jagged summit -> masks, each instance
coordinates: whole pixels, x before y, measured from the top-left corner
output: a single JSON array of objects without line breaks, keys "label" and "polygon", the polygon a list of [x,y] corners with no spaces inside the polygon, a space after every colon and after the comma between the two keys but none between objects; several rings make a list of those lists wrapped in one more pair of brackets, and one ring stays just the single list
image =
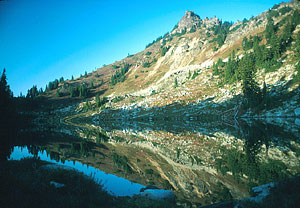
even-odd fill
[{"label": "jagged summit", "polygon": [[196,14],[192,11],[186,11],[184,16],[182,17],[178,23],[176,28],[171,32],[174,33],[181,33],[184,31],[188,32],[192,29],[194,29],[198,28],[202,24],[206,25],[208,28],[216,26],[221,24],[221,20],[216,17],[211,18],[207,18],[207,17],[203,20]]},{"label": "jagged summit", "polygon": [[189,31],[194,27],[198,27],[201,23],[201,18],[192,11],[186,11],[185,14],[180,20],[177,26],[178,26],[173,32],[177,33],[176,32],[180,33],[184,30]]},{"label": "jagged summit", "polygon": [[215,17],[208,19],[207,17],[201,22],[209,28],[217,25],[220,25],[222,21],[216,17],[214,16]]}]

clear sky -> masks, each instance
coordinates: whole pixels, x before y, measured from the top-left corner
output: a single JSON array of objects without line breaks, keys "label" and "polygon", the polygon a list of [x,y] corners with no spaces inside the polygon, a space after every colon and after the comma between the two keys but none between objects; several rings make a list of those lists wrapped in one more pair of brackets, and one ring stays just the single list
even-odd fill
[{"label": "clear sky", "polygon": [[90,72],[105,64],[109,64],[126,57],[128,53],[133,54],[145,49],[146,44],[170,31],[185,13],[185,10],[192,10],[202,18],[216,16],[224,21],[234,21],[248,19],[270,8],[275,4],[282,2],[282,0],[254,0],[250,1],[224,0],[154,0],[148,1],[136,0],[18,0],[5,0],[0,2],[0,70],[6,69],[8,81],[16,97],[21,92],[26,95],[28,89],[34,85],[45,88],[46,83],[62,77],[69,80],[73,74],[76,78],[86,71]]}]

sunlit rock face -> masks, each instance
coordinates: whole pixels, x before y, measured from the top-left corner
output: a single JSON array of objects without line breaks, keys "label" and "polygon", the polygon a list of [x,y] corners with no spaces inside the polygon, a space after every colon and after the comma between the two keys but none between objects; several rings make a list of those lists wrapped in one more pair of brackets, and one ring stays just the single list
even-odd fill
[{"label": "sunlit rock face", "polygon": [[180,33],[185,30],[188,31],[189,31],[194,27],[198,27],[201,23],[202,22],[201,18],[192,11],[186,11],[185,14],[180,20],[178,24],[178,27],[173,32],[177,33],[176,32]]}]

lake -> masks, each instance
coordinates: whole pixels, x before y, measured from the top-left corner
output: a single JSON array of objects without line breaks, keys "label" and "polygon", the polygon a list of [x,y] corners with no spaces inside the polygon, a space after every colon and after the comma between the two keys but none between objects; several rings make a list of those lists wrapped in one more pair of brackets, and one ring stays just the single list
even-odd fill
[{"label": "lake", "polygon": [[[299,121],[295,119],[241,120],[237,121],[225,121],[203,122],[195,120],[175,120],[171,121],[161,120],[126,122],[120,120],[101,122],[93,118],[93,128],[86,129],[67,126],[60,132],[69,132],[82,138],[68,139],[62,134],[54,132],[55,140],[42,139],[35,143],[14,147],[10,159],[19,159],[25,156],[34,156],[44,160],[74,168],[86,174],[92,176],[98,181],[103,183],[108,192],[118,196],[131,196],[138,193],[141,188],[150,185],[155,185],[161,189],[172,190],[179,200],[195,203],[207,204],[235,199],[242,199],[249,196],[251,187],[287,178],[300,173],[300,150]],[[38,132],[38,137],[48,138],[42,132]]]}]

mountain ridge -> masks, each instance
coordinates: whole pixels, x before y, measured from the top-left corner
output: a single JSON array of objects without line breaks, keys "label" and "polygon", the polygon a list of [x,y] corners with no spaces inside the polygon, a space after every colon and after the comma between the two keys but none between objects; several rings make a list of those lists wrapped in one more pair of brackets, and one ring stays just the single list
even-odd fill
[{"label": "mountain ridge", "polygon": [[[215,17],[202,19],[192,11],[186,11],[185,14],[171,32],[165,34],[146,46],[145,50],[105,66],[90,73],[73,80],[68,80],[62,83],[54,90],[46,92],[46,97],[53,99],[69,99],[70,95],[68,91],[75,86],[84,85],[89,89],[89,98],[99,95],[107,96],[111,101],[118,97],[123,97],[120,102],[110,102],[109,106],[117,108],[124,106],[162,106],[177,102],[190,103],[196,103],[211,97],[217,103],[224,98],[228,99],[242,94],[243,84],[239,72],[234,72],[233,77],[234,81],[229,81],[226,76],[229,61],[234,53],[233,58],[237,64],[245,55],[253,53],[253,38],[259,39],[258,46],[264,46],[266,51],[273,54],[269,41],[265,38],[266,28],[271,20],[277,29],[275,36],[280,37],[292,15],[299,13],[299,3],[293,2],[279,4],[255,17],[234,23],[224,22]],[[296,25],[290,36],[289,45],[277,59],[271,60],[279,66],[276,70],[267,69],[265,65],[257,66],[255,70],[255,80],[262,90],[264,81],[269,89],[281,79],[289,78],[285,82],[295,80],[298,74],[296,68],[297,61],[294,57],[295,41],[300,27]],[[288,90],[298,89],[299,81],[294,81]],[[244,48],[245,40],[252,44],[252,48]],[[93,104],[95,98],[90,100]]]}]

